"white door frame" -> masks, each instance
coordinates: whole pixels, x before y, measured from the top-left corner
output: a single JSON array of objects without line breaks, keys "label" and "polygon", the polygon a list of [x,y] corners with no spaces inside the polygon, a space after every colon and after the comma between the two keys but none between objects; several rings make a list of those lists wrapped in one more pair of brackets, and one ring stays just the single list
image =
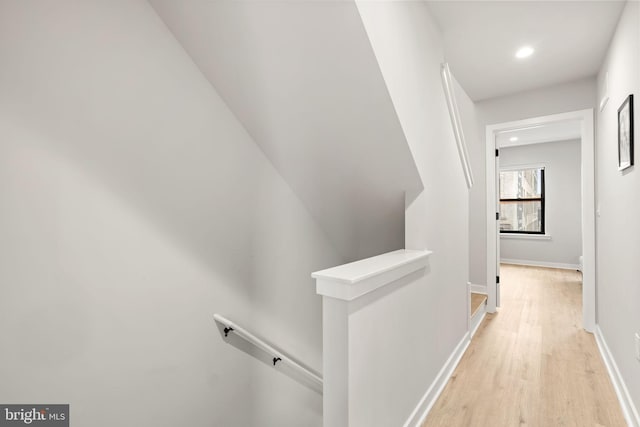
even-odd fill
[{"label": "white door frame", "polygon": [[583,280],[583,328],[589,332],[594,332],[596,323],[595,234],[595,152],[594,129],[594,112],[592,108],[576,111],[490,125],[486,126],[486,151],[487,241],[487,290],[488,294],[487,311],[496,312],[496,298],[497,294],[496,285],[497,242],[496,236],[498,232],[495,209],[497,202],[496,190],[493,185],[496,175],[495,160],[496,138],[498,132],[539,125],[568,121],[581,121],[581,178],[582,232]]}]

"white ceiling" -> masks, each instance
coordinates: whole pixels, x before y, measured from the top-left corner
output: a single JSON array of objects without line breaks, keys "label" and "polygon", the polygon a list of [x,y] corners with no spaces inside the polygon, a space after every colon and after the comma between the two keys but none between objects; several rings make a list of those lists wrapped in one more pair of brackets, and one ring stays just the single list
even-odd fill
[{"label": "white ceiling", "polygon": [[[471,98],[476,101],[542,87],[596,75],[601,65],[623,7],[624,1],[428,1],[429,6],[443,34],[446,59],[449,63],[453,74]],[[515,58],[516,49],[524,45],[531,45],[536,52],[528,59],[520,60]]]},{"label": "white ceiling", "polygon": [[[581,121],[576,120],[572,121],[564,121],[555,123],[525,127],[525,128],[507,130],[499,133],[496,137],[496,145],[501,148],[513,146],[569,140],[581,138]],[[513,142],[511,138],[518,138]]]}]

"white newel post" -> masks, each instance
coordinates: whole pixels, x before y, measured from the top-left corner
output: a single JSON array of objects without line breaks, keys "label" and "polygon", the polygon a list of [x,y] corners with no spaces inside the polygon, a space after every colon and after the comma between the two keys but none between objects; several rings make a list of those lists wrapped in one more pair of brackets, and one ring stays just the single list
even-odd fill
[{"label": "white newel post", "polygon": [[[392,286],[387,289],[381,289],[389,285],[402,286],[401,281],[419,274],[424,271],[430,251],[422,250],[400,250],[313,273],[312,277],[316,279],[316,292],[323,297],[323,426],[328,427],[358,427],[361,415],[353,412],[371,402],[353,404],[356,399],[362,399],[353,383],[353,369],[356,364],[362,365],[365,361],[353,359],[354,348],[359,345],[358,354],[367,351],[366,345],[354,333],[350,320],[354,312],[373,301],[386,291],[393,292]],[[381,317],[390,313],[380,312]]]}]

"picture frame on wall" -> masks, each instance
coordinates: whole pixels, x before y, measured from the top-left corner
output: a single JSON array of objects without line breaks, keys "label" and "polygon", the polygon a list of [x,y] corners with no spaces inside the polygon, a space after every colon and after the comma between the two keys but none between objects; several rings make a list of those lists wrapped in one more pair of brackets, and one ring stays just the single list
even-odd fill
[{"label": "picture frame on wall", "polygon": [[633,119],[634,115],[633,108],[633,94],[630,94],[622,104],[618,110],[618,169],[621,171],[628,168],[634,164],[634,126]]}]

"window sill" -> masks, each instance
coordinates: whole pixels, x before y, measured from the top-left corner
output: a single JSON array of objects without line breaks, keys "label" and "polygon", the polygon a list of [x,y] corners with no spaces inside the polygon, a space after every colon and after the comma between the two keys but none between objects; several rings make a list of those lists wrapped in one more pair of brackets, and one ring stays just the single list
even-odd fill
[{"label": "window sill", "polygon": [[511,239],[535,240],[551,240],[552,236],[548,234],[529,234],[509,233],[500,233],[500,238]]}]

